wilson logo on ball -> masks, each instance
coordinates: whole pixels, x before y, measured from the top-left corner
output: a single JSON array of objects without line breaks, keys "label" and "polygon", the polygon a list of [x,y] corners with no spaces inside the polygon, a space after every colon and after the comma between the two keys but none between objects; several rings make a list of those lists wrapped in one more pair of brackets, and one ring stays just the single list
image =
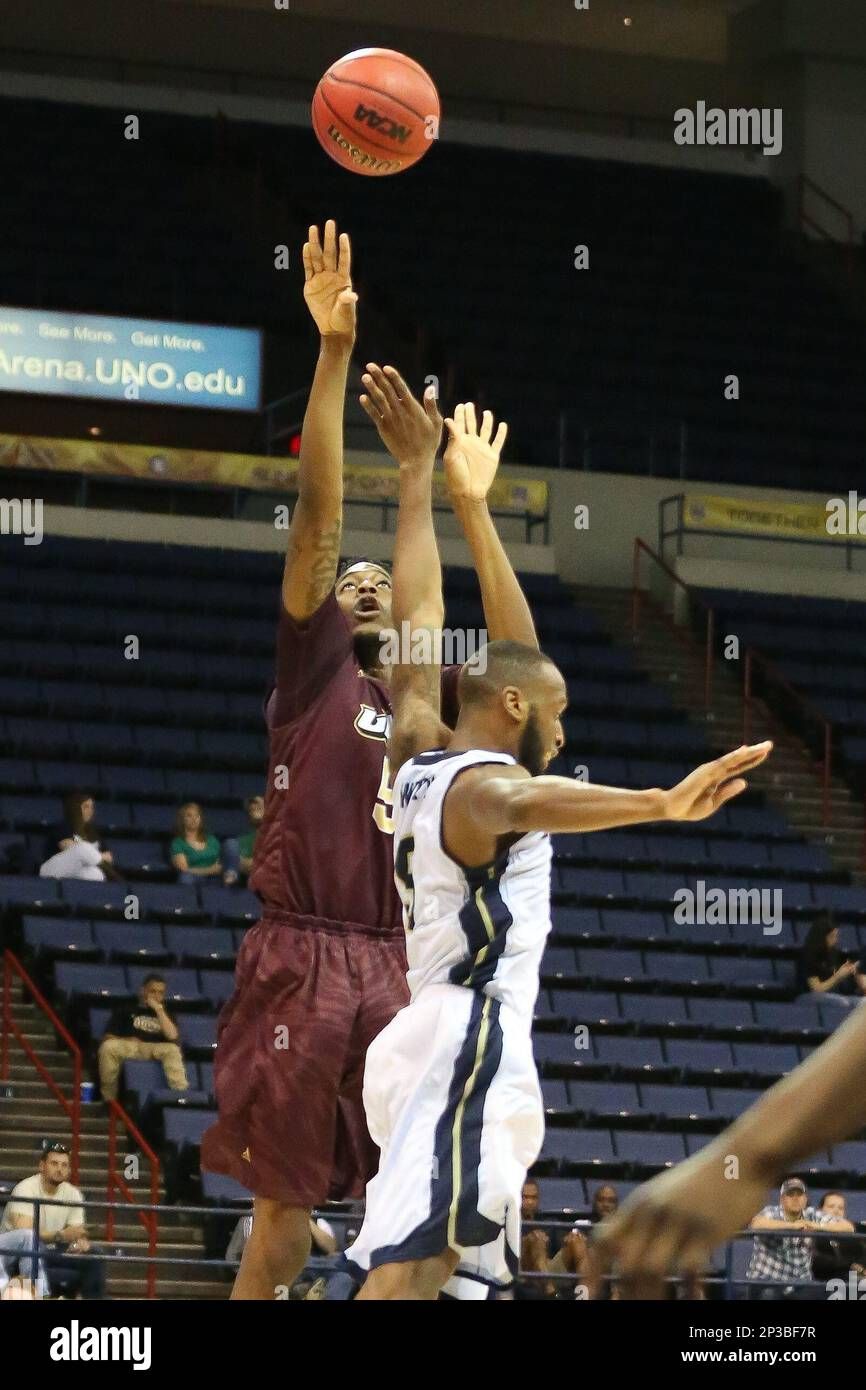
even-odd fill
[{"label": "wilson logo on ball", "polygon": [[372,108],[366,107],[363,103],[359,103],[355,112],[355,120],[359,122],[366,122],[369,128],[380,131],[389,138],[404,142],[411,136],[411,128],[400,124]]}]

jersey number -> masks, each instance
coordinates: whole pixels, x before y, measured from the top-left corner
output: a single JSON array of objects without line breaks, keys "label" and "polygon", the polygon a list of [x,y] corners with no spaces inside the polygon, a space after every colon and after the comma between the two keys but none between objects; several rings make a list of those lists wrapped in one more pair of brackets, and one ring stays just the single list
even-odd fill
[{"label": "jersey number", "polygon": [[377,827],[385,834],[394,834],[394,825],[392,816],[393,800],[393,792],[390,786],[390,769],[388,757],[386,755],[383,759],[382,775],[372,814]]},{"label": "jersey number", "polygon": [[395,858],[395,875],[404,909],[404,925],[407,932],[414,929],[414,904],[415,890],[412,869],[415,840],[413,836],[407,836],[399,841]]}]

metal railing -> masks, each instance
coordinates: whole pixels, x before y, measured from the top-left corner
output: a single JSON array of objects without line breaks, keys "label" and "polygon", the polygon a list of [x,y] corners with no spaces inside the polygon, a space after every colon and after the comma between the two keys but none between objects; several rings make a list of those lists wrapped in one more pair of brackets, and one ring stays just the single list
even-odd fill
[{"label": "metal railing", "polygon": [[845,248],[846,269],[849,277],[853,277],[854,269],[855,231],[854,217],[850,210],[829,194],[818,184],[802,172],[798,179],[798,215],[800,230],[807,228],[826,241],[835,241],[839,240],[826,226],[806,211],[807,195],[811,193],[817,201],[839,215],[845,229],[845,233],[842,243]]},{"label": "metal railing", "polygon": [[[158,1210],[160,1163],[158,1157],[143,1137],[135,1124],[116,1100],[110,1100],[109,1105],[109,1141],[107,1187],[107,1197],[110,1204],[106,1218],[106,1239],[110,1241],[114,1238],[115,1210],[113,1195],[115,1189],[124,1202],[135,1204],[139,1220],[146,1230],[148,1237],[148,1256],[155,1256],[158,1238]],[[117,1169],[117,1133],[119,1121],[147,1159],[150,1166],[150,1208],[142,1208],[135,1201],[135,1196],[124,1177]],[[156,1267],[152,1262],[148,1267],[147,1285],[149,1298],[156,1297]]]},{"label": "metal railing", "polygon": [[[39,990],[15,955],[8,949],[4,951],[3,992],[2,1057],[0,1059],[0,1080],[9,1080],[9,1041],[14,1037],[69,1119],[71,1127],[71,1170],[73,1181],[77,1181],[79,1169],[81,1114],[82,1051],[58,1016]],[[12,983],[16,977],[24,984],[36,1004],[66,1044],[70,1052],[73,1065],[72,1095],[67,1098],[57,1081],[37,1054],[13,1016],[12,1007]]]},{"label": "metal railing", "polygon": [[[664,622],[679,642],[701,657],[704,669],[704,706],[707,711],[712,707],[715,636],[717,625],[716,611],[702,598],[641,538],[635,537],[633,557],[632,632],[636,638],[639,631],[642,606],[647,603],[659,619]],[[829,827],[832,819],[831,788],[833,736],[833,724],[809,698],[796,689],[781,673],[773,662],[755,647],[746,646],[743,653],[744,671],[742,694],[743,740],[748,743],[752,725],[753,710],[760,698],[754,691],[754,668],[759,668],[772,683],[781,686],[787,696],[808,722],[814,722],[820,731],[821,758],[816,758],[805,743],[796,742],[795,746],[820,782],[823,826]],[[641,587],[641,555],[646,556],[686,597],[691,617],[697,607],[705,613],[705,636],[701,644],[696,640],[689,624],[677,622],[649,592]],[[785,721],[771,710],[764,699],[759,701],[770,728],[789,730]]]}]

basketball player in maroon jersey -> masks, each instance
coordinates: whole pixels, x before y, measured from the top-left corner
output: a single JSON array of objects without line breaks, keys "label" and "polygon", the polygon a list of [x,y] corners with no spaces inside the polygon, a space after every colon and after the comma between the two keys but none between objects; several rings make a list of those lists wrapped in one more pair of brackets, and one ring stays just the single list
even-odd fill
[{"label": "basketball player in maroon jersey", "polygon": [[[304,247],[305,297],[322,339],[302,433],[298,498],[290,530],[277,639],[276,684],[267,704],[270,762],[264,820],[258,834],[251,885],[263,902],[262,919],[247,933],[238,957],[234,993],[220,1016],[215,1072],[219,1116],[202,1141],[202,1167],[232,1176],[255,1194],[255,1218],[232,1295],[242,1299],[274,1298],[276,1288],[291,1285],[308,1257],[310,1208],[327,1200],[361,1197],[379,1157],[367,1131],[361,1097],[366,1047],[408,999],[401,910],[393,879],[390,773],[385,755],[390,709],[387,671],[379,667],[380,633],[390,625],[390,575],[376,563],[359,562],[336,579],[341,540],[344,398],[355,333],[355,295],[351,288],[349,238],[328,221],[322,243],[314,226]],[[423,565],[433,527],[430,478],[443,424],[432,392],[416,402],[398,373],[369,364],[361,402],[399,466],[400,505],[395,546]],[[487,634],[538,645],[531,615],[486,507],[467,476],[454,469],[448,485],[478,570]],[[442,679],[442,717],[455,722],[457,668],[445,669]],[[482,428],[473,446],[495,467],[501,445]]]}]

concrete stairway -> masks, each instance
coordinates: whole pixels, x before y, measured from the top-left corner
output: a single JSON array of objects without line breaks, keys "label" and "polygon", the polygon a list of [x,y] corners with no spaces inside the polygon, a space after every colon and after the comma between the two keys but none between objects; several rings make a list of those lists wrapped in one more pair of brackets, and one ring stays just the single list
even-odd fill
[{"label": "concrete stairway", "polygon": [[[0,1084],[0,1179],[13,1184],[36,1171],[42,1138],[71,1142],[71,1125],[62,1108],[14,1037],[10,1046],[9,1080]],[[69,1051],[59,1042],[51,1023],[32,1001],[24,986],[15,981],[13,1016],[34,1050],[67,1097],[72,1095],[73,1067]],[[107,1200],[109,1121],[106,1106],[99,1101],[81,1106],[81,1145],[78,1183],[86,1199]],[[228,1296],[230,1284],[222,1280],[218,1271],[190,1266],[157,1265],[157,1297],[167,1299],[220,1299]],[[147,1255],[147,1233],[132,1208],[118,1205],[112,1242],[105,1242],[105,1210],[93,1209],[87,1214],[91,1240],[108,1254]],[[178,1212],[159,1217],[157,1250],[160,1255],[181,1258],[203,1257],[202,1229]],[[147,1263],[136,1260],[129,1263],[106,1261],[106,1295],[113,1299],[142,1299],[147,1297]],[[141,1154],[138,1180],[128,1180],[128,1187],[146,1204],[150,1203],[150,1165]],[[134,1150],[124,1131],[118,1135],[119,1167],[123,1173],[123,1155]],[[159,1202],[165,1202],[165,1189],[160,1181]]]},{"label": "concrete stairway", "polygon": [[[711,749],[720,753],[743,742],[742,662],[717,657],[714,665],[711,706],[707,712],[704,701],[704,659],[699,647],[678,640],[651,602],[642,603],[639,631],[636,640],[632,630],[632,591],[584,588],[574,591],[580,604],[593,610],[616,643],[630,647],[638,664],[656,684],[665,686],[691,722],[705,729]],[[836,869],[853,873],[857,882],[865,881],[861,866],[864,831],[862,806],[839,776],[831,777],[829,825],[823,825],[822,790],[818,768],[810,752],[799,737],[780,723],[759,699],[753,701],[749,741],[773,738],[776,746],[769,762],[750,775],[750,784],[764,792],[801,834],[826,848]]]}]

